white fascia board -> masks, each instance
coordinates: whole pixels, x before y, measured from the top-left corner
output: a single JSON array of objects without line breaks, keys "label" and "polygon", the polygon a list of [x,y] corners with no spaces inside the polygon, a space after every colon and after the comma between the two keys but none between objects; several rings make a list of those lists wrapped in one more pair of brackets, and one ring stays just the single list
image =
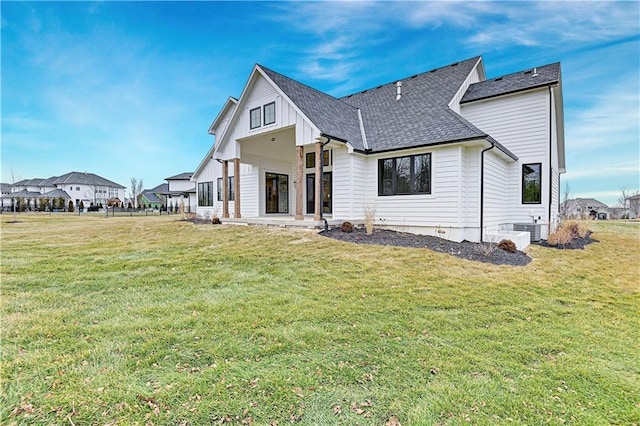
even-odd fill
[{"label": "white fascia board", "polygon": [[[465,85],[464,83],[469,79],[472,73],[478,68],[480,76],[480,81],[486,80],[486,77],[482,57],[479,57],[477,62],[466,77],[462,85],[458,89],[454,95],[448,103],[448,107],[453,110],[456,111],[456,109],[452,108],[452,102],[456,99],[461,99],[465,95],[460,92],[464,89],[465,93],[470,85],[470,84]],[[458,107],[457,111],[459,111]]]},{"label": "white fascia board", "polygon": [[209,128],[209,134],[216,134],[212,131],[219,125],[219,121],[225,116],[229,108],[237,106],[238,100],[230,96],[227,100],[218,114],[212,123]]}]

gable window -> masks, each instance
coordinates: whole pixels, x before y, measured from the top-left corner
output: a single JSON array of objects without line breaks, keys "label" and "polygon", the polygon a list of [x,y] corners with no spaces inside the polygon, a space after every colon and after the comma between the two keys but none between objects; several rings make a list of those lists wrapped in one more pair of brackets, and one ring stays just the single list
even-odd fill
[{"label": "gable window", "polygon": [[397,195],[420,194],[431,194],[431,153],[416,155],[391,158],[379,160],[378,171],[378,195]]},{"label": "gable window", "polygon": [[531,163],[529,164],[523,164],[522,169],[522,204],[541,204],[541,163]]},{"label": "gable window", "polygon": [[267,125],[275,123],[276,119],[275,118],[275,102],[274,102],[264,105],[264,125]]},{"label": "gable window", "polygon": [[[234,181],[233,176],[229,177],[228,178],[228,185],[229,193],[228,200],[230,201],[234,201],[234,187],[233,185]],[[223,201],[223,195],[222,197],[223,191],[222,178],[218,178],[217,181],[217,201]]]},{"label": "gable window", "polygon": [[250,110],[250,129],[260,128],[261,124],[261,108],[259,107]]},{"label": "gable window", "polygon": [[202,182],[198,184],[198,206],[213,206],[213,182]]}]

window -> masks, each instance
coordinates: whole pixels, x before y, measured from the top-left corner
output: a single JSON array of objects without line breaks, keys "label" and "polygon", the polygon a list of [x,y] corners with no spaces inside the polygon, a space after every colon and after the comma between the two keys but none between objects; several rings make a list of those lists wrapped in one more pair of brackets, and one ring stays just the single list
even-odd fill
[{"label": "window", "polygon": [[76,191],[80,191],[80,187],[76,187]]},{"label": "window", "polygon": [[379,159],[378,195],[385,195],[431,194],[431,153],[424,154],[384,159]]},{"label": "window", "polygon": [[[228,200],[230,201],[234,201],[234,180],[233,176],[229,177],[228,176],[228,181],[229,195]],[[223,191],[222,182],[222,178],[218,178],[217,181],[217,201],[223,201],[223,196],[222,198]]]},{"label": "window", "polygon": [[275,118],[275,102],[274,102],[264,105],[264,125],[267,125],[275,123],[276,119]]},{"label": "window", "polygon": [[203,182],[198,184],[198,206],[213,206],[213,182]]},{"label": "window", "polygon": [[530,164],[523,164],[522,169],[522,204],[541,204],[541,163],[532,163]]},{"label": "window", "polygon": [[310,152],[306,154],[306,168],[314,168],[315,166],[315,154],[314,152]]},{"label": "window", "polygon": [[[306,168],[315,168],[315,152],[310,152],[306,154]],[[331,165],[331,150],[324,150],[323,153],[323,167],[327,167]]]},{"label": "window", "polygon": [[261,108],[259,107],[250,110],[250,129],[260,128],[261,124]]}]

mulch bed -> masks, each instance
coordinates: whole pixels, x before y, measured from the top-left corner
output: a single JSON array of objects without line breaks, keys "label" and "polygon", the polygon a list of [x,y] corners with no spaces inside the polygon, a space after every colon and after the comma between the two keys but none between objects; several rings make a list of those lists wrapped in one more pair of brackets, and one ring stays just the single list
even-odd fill
[{"label": "mulch bed", "polygon": [[464,241],[459,243],[427,235],[419,235],[380,229],[375,229],[371,235],[367,235],[364,229],[356,227],[352,233],[343,232],[338,228],[332,228],[328,232],[322,231],[320,235],[338,240],[356,243],[419,248],[426,248],[438,252],[450,254],[460,258],[470,260],[500,265],[524,266],[530,262],[531,258],[521,251],[513,253],[497,248],[489,253],[483,253],[481,244]]},{"label": "mulch bed", "polygon": [[561,244],[554,246],[548,244],[547,241],[542,240],[538,242],[532,243],[545,247],[559,249],[584,249],[588,245],[595,242],[599,242],[598,240],[591,238],[591,232],[588,232],[586,237],[582,238],[579,237],[574,239],[574,240],[567,244]]}]

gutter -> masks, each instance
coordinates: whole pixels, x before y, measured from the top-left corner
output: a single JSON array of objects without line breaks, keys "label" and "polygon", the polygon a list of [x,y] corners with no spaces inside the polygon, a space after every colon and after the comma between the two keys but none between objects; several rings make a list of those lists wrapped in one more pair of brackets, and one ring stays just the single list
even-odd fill
[{"label": "gutter", "polygon": [[483,243],[483,231],[484,219],[483,221],[484,211],[484,154],[495,147],[495,143],[490,141],[491,146],[481,151],[481,157],[480,180],[480,242]]}]

